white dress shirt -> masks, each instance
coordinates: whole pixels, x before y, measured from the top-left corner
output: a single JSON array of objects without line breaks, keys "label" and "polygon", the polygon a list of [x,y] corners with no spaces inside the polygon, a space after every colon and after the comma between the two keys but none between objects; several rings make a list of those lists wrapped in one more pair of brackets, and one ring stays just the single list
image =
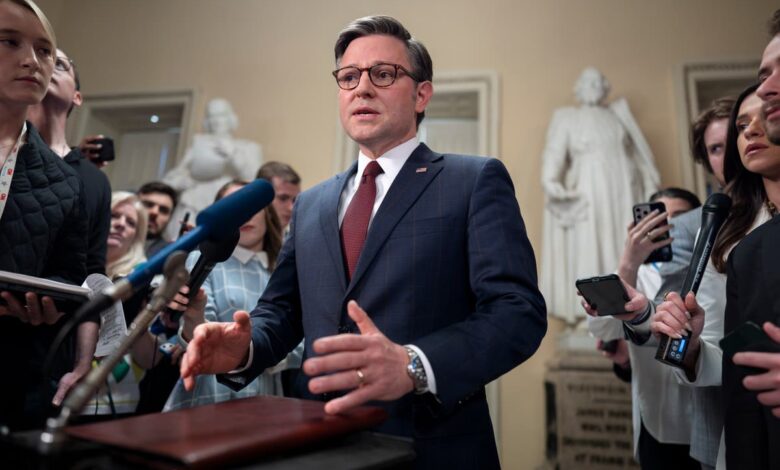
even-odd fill
[{"label": "white dress shirt", "polygon": [[[375,178],[376,188],[376,197],[369,222],[369,226],[397,175],[412,153],[420,145],[416,136],[397,146],[375,159],[384,171]],[[358,182],[368,164],[372,160],[360,151],[358,158],[358,164],[356,173],[347,183],[340,199],[338,221],[340,227],[347,209],[358,188]],[[418,354],[425,370],[428,382],[428,389],[433,395],[437,393],[435,377],[430,363],[423,351],[414,345],[407,345]],[[250,340],[249,357],[247,364],[228,373],[240,373],[247,369],[251,366],[253,358],[253,346]]]},{"label": "white dress shirt", "polygon": [[[419,145],[419,141],[416,136],[391,149],[375,159],[384,171],[375,177],[376,189],[376,197],[369,222],[369,230],[371,223],[393,182],[412,153]],[[341,195],[338,218],[339,228],[343,221],[346,211],[358,188],[360,179],[366,167],[372,160],[361,151],[358,156],[357,172],[347,183]],[[428,390],[435,395],[437,390],[433,371],[428,359],[422,350],[410,343],[408,346],[418,354],[425,370],[428,382]]]}]

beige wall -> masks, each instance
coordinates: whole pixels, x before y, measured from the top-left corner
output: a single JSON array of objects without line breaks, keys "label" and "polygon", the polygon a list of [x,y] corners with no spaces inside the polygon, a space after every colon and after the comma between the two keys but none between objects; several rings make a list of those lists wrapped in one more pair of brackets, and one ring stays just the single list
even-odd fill
[{"label": "beige wall", "polygon": [[[588,0],[511,1],[419,0],[280,1],[262,0],[41,0],[42,6],[50,11],[62,46],[78,63],[86,94],[192,89],[197,93],[195,115],[200,117],[206,100],[219,95],[232,101],[241,120],[239,136],[262,142],[266,158],[289,162],[300,171],[307,187],[331,175],[337,131],[336,88],[332,78],[332,45],[338,31],[353,18],[377,12],[396,16],[431,50],[435,70],[496,69],[501,81],[500,155],[513,176],[532,242],[538,253],[541,247],[542,194],[539,182],[540,160],[546,128],[553,109],[571,102],[571,86],[584,65],[596,65],[613,82],[613,96],[626,96],[655,154],[664,184],[681,184],[678,145],[675,92],[676,68],[685,61],[724,58],[758,58],[765,42],[764,23],[777,4],[771,0]],[[561,326],[554,322],[540,350],[532,359],[504,377],[502,388],[502,457],[506,468],[533,468],[544,460],[544,427],[542,386],[543,364],[554,352],[554,339]]]}]

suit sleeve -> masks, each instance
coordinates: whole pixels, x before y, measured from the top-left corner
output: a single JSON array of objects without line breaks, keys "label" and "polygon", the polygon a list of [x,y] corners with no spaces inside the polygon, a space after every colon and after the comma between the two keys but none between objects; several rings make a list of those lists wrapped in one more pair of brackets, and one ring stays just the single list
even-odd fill
[{"label": "suit sleeve", "polygon": [[265,290],[251,314],[252,332],[252,362],[248,368],[237,373],[217,375],[218,381],[234,390],[239,390],[249,384],[266,369],[277,364],[303,340],[300,299],[295,258],[295,222],[297,210],[294,210],[289,237],[285,241],[279,256],[276,267]]},{"label": "suit sleeve", "polygon": [[546,308],[544,300],[538,289],[535,257],[528,238],[509,174],[501,162],[494,159],[486,159],[477,176],[469,203],[469,212],[467,222],[467,246],[470,286],[475,299],[475,310],[463,320],[413,342],[427,355],[436,377],[438,399],[446,409],[482,390],[485,385],[529,358],[537,349],[546,331]]}]

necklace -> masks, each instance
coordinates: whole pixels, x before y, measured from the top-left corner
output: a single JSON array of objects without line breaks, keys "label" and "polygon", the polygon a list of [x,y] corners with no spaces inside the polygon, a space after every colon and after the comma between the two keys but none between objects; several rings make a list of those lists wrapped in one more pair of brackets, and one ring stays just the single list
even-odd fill
[{"label": "necklace", "polygon": [[769,213],[772,217],[776,216],[778,214],[778,210],[776,206],[773,202],[768,199],[765,200],[765,205]]}]

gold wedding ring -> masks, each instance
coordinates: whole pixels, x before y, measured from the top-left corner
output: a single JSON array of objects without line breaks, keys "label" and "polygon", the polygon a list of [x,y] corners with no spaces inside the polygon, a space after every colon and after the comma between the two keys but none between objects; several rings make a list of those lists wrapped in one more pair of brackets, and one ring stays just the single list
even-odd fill
[{"label": "gold wedding ring", "polygon": [[358,386],[362,386],[364,382],[365,378],[365,376],[361,369],[355,369],[358,381]]}]

